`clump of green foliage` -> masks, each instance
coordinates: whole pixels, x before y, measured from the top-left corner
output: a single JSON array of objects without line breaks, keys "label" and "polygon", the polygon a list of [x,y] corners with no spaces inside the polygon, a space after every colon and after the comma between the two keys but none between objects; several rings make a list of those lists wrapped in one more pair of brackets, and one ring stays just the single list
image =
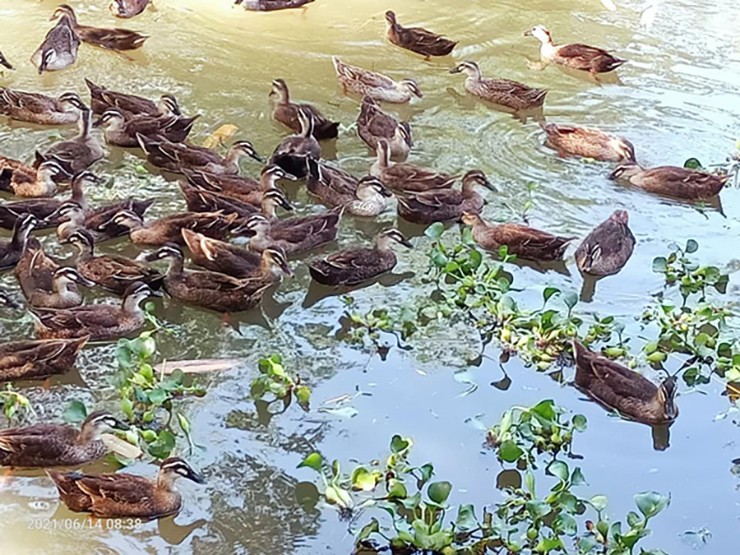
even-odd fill
[{"label": "clump of green foliage", "polygon": [[311,390],[307,385],[301,383],[300,377],[288,375],[283,365],[281,355],[274,354],[268,357],[260,359],[258,363],[259,375],[252,380],[250,390],[253,398],[262,400],[267,396],[272,397],[271,402],[283,402],[285,409],[289,406],[293,396],[303,410],[308,411],[310,402]]},{"label": "clump of green foliage", "polygon": [[0,404],[3,414],[9,423],[19,423],[27,421],[35,414],[31,401],[25,396],[18,392],[13,387],[9,382],[4,389],[0,390]]}]

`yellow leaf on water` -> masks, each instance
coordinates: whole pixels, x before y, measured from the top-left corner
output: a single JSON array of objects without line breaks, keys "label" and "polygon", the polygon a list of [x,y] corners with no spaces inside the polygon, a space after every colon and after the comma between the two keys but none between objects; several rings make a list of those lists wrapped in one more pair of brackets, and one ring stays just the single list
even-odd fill
[{"label": "yellow leaf on water", "polygon": [[219,128],[202,143],[204,147],[213,149],[223,145],[230,139],[234,137],[239,129],[237,126],[230,124],[224,124]]}]

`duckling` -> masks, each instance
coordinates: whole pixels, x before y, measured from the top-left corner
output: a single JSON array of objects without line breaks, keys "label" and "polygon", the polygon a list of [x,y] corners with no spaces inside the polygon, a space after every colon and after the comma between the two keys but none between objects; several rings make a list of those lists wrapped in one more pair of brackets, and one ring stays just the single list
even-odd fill
[{"label": "duckling", "polygon": [[646,169],[635,163],[618,166],[610,175],[611,179],[625,180],[632,184],[649,192],[689,200],[697,200],[708,199],[718,195],[728,182],[732,175],[715,175],[682,167],[662,166]]},{"label": "duckling", "polygon": [[236,245],[213,239],[187,229],[183,229],[182,233],[184,241],[190,251],[192,263],[214,272],[219,272],[240,279],[251,277],[259,270],[262,262],[262,256]]},{"label": "duckling", "polygon": [[385,17],[387,24],[387,30],[386,35],[388,39],[392,44],[419,54],[423,56],[428,60],[431,56],[444,56],[449,55],[458,43],[420,27],[403,27],[397,21],[396,14],[390,10],[385,13]]},{"label": "duckling", "polygon": [[546,135],[545,145],[557,151],[562,156],[570,155],[610,162],[635,161],[635,150],[633,144],[626,139],[592,128],[550,123],[540,125]]},{"label": "duckling", "polygon": [[676,377],[669,377],[658,386],[640,374],[606,358],[593,353],[574,339],[573,345],[576,367],[575,384],[592,398],[628,419],[651,425],[671,423],[677,418],[679,411],[675,401],[677,390]]},{"label": "duckling", "polygon": [[582,44],[571,44],[556,46],[547,28],[542,25],[537,25],[523,34],[527,36],[532,36],[536,38],[542,43],[540,52],[542,60],[546,62],[551,62],[578,70],[587,71],[594,77],[599,73],[612,72],[627,61],[616,57],[603,49]]},{"label": "duckling", "polygon": [[[260,211],[257,207],[242,200],[219,193],[203,190],[181,181],[180,187],[186,199],[188,210],[192,212],[222,212],[227,215],[234,214],[242,219]],[[271,218],[276,217],[276,210],[278,206],[282,207],[287,210],[293,210],[293,206],[289,202],[282,191],[274,189],[262,195],[261,212]]]},{"label": "duckling", "polygon": [[47,160],[35,168],[26,165],[19,161],[0,156],[0,190],[9,192],[17,196],[29,198],[52,197],[57,191],[56,179],[69,178],[69,175],[61,163],[54,159]]},{"label": "duckling", "polygon": [[122,256],[114,254],[95,255],[94,248],[94,238],[88,231],[81,229],[71,234],[65,242],[76,246],[79,252],[75,262],[77,270],[84,278],[105,289],[118,295],[122,295],[133,282],[143,282],[147,284],[153,289],[157,289],[161,286],[163,275],[141,262]]},{"label": "duckling", "polygon": [[137,133],[137,139],[142,149],[147,155],[147,160],[154,166],[176,173],[181,173],[183,169],[200,169],[207,172],[219,174],[239,174],[238,160],[243,154],[259,161],[263,161],[249,141],[238,141],[233,144],[225,157],[210,149],[186,144],[174,143],[161,136],[149,137]]},{"label": "duckling", "polygon": [[59,142],[42,154],[37,153],[36,166],[49,159],[53,159],[60,163],[68,175],[75,175],[81,173],[105,156],[105,151],[97,138],[91,135],[91,113],[88,109],[80,113],[79,126],[79,133],[77,137],[71,140]]},{"label": "duckling", "polygon": [[44,125],[65,125],[77,123],[80,116],[79,107],[85,105],[77,93],[71,92],[64,93],[56,98],[39,93],[32,93],[0,87],[0,113],[14,120]]},{"label": "duckling", "polygon": [[90,92],[91,98],[91,108],[94,114],[101,115],[110,108],[118,108],[127,115],[146,115],[154,117],[163,116],[182,116],[181,110],[176,98],[170,94],[165,94],[161,96],[158,103],[140,96],[109,90],[104,87],[97,85],[88,79],[84,80]]},{"label": "duckling", "polygon": [[400,122],[393,116],[384,112],[376,101],[370,97],[364,96],[361,103],[361,108],[357,120],[357,127],[360,138],[375,152],[377,149],[378,141],[383,139],[389,142],[391,159],[398,161],[406,161],[413,144],[410,124],[406,122]]},{"label": "duckling", "polygon": [[183,172],[187,179],[189,184],[199,189],[215,192],[226,197],[232,198],[261,208],[264,195],[269,191],[278,190],[277,181],[283,179],[294,181],[298,178],[288,173],[276,165],[272,164],[264,167],[261,172],[259,181],[248,177],[223,174],[214,174],[206,172],[186,170]]},{"label": "duckling", "polygon": [[216,239],[225,239],[238,218],[237,214],[225,215],[220,212],[184,213],[171,215],[155,220],[145,222],[135,213],[129,210],[118,212],[106,226],[110,225],[123,226],[129,229],[129,237],[132,243],[139,245],[159,246],[171,243],[176,244],[182,244],[181,229],[190,229]]},{"label": "duckling", "polygon": [[342,207],[350,213],[357,216],[372,217],[377,216],[387,208],[386,199],[393,195],[378,178],[371,176],[366,176],[358,180],[343,170],[339,169],[309,158],[309,177],[307,183],[308,191],[319,198],[323,203],[331,207]]},{"label": "duckling", "polygon": [[256,214],[247,219],[244,226],[252,235],[247,246],[251,251],[260,252],[270,247],[280,247],[289,255],[302,253],[313,249],[335,240],[338,232],[338,226],[341,216],[341,212],[334,210],[321,215],[298,218],[293,218],[272,222],[266,217],[260,214]]},{"label": "duckling", "polygon": [[370,174],[380,179],[391,190],[403,192],[419,192],[449,188],[456,182],[460,175],[451,175],[433,171],[408,163],[399,163],[391,164],[389,144],[385,139],[378,140],[377,159],[370,170]]},{"label": "duckling", "polygon": [[13,65],[9,62],[2,52],[0,52],[0,65],[10,70],[14,70],[15,69]]},{"label": "duckling", "polygon": [[315,126],[312,112],[301,107],[298,111],[298,118],[301,125],[301,133],[283,139],[271,156],[270,163],[280,166],[283,170],[299,178],[305,177],[308,172],[306,159],[310,157],[317,159],[321,158],[321,147],[314,135]]},{"label": "duckling", "polygon": [[274,11],[288,9],[302,8],[307,4],[312,2],[315,0],[235,0],[234,5],[242,5],[246,10],[253,11]]},{"label": "duckling", "polygon": [[431,190],[398,197],[398,215],[406,220],[414,223],[425,224],[441,221],[459,220],[465,212],[478,213],[484,205],[484,199],[475,191],[475,187],[480,186],[496,191],[483,172],[479,170],[470,170],[462,177],[462,190],[447,189]]},{"label": "duckling", "polygon": [[124,294],[123,303],[119,306],[108,304],[90,304],[68,309],[31,309],[30,313],[34,320],[36,335],[41,339],[55,338],[60,339],[77,338],[89,336],[92,341],[112,341],[136,333],[146,325],[146,319],[140,303],[151,296],[161,296],[160,292],[154,291],[144,283],[137,282],[129,286]]},{"label": "duckling", "polygon": [[69,370],[74,365],[79,352],[89,339],[86,337],[68,340],[37,340],[23,341],[0,344],[0,381],[7,381],[27,379],[44,379],[52,375],[61,374]]},{"label": "duckling", "polygon": [[174,116],[163,116],[133,115],[127,118],[124,112],[117,108],[108,108],[93,126],[97,127],[102,126],[104,130],[104,136],[107,144],[128,148],[140,146],[136,135],[154,136],[159,135],[171,142],[178,143],[185,141],[191,130],[198,115],[189,118]]},{"label": "duckling", "polygon": [[609,218],[597,226],[583,241],[576,251],[575,256],[579,269],[585,274],[596,276],[607,276],[616,274],[622,269],[632,255],[636,241],[628,225],[628,213],[623,210],[616,210]]},{"label": "duckling", "polygon": [[179,248],[165,245],[146,259],[151,260],[170,258],[170,264],[164,278],[164,287],[169,295],[184,302],[220,312],[238,312],[252,309],[259,303],[265,290],[280,278],[280,271],[292,275],[284,253],[278,249],[268,248],[263,251],[258,275],[245,279],[238,279],[222,273],[209,271],[185,271],[183,267],[183,255]]},{"label": "duckling", "polygon": [[142,13],[150,3],[150,0],[112,0],[109,5],[109,10],[115,17],[124,18],[132,18]]},{"label": "duckling", "polygon": [[485,222],[479,214],[475,213],[465,212],[462,217],[462,223],[472,227],[472,236],[476,243],[486,250],[497,252],[501,246],[507,246],[509,253],[521,258],[542,261],[550,261],[561,260],[567,247],[575,238],[556,236],[541,230],[518,224],[511,223],[492,225]]},{"label": "duckling", "polygon": [[517,111],[538,108],[543,106],[548,90],[544,89],[533,88],[513,80],[484,78],[477,63],[470,61],[464,61],[451,70],[450,73],[466,73],[466,78],[464,84],[465,89],[471,94],[489,102]]},{"label": "duckling", "polygon": [[95,517],[108,518],[134,517],[147,518],[159,518],[178,513],[182,503],[181,495],[173,488],[177,478],[184,477],[198,484],[204,484],[204,479],[198,474],[181,458],[168,458],[161,463],[158,475],[155,481],[127,473],[89,475],[78,472],[66,473],[46,471],[56,487],[62,501],[70,510],[77,512],[91,512]]},{"label": "duckling", "polygon": [[106,49],[118,51],[126,51],[140,48],[149,37],[145,36],[133,31],[119,28],[101,28],[79,25],[74,11],[69,5],[63,4],[57,7],[54,12],[51,19],[62,18],[68,18],[74,31],[83,42]]},{"label": "duckling", "polygon": [[291,102],[288,86],[283,79],[275,79],[272,83],[271,91],[269,95],[273,102],[273,109],[272,116],[274,120],[284,125],[297,133],[302,133],[302,126],[298,116],[301,109],[313,115],[314,125],[313,136],[318,140],[337,138],[339,123],[330,121],[316,108],[309,104]]},{"label": "duckling", "polygon": [[349,248],[332,254],[325,258],[313,260],[309,264],[309,271],[314,280],[321,284],[335,286],[342,285],[347,286],[356,285],[375,278],[394,269],[397,263],[397,258],[391,247],[392,243],[397,242],[409,248],[414,247],[397,229],[389,229],[378,235],[374,247],[370,248],[364,247]]},{"label": "duckling", "polygon": [[108,451],[101,439],[102,434],[111,430],[129,430],[128,426],[121,422],[108,412],[98,411],[89,415],[78,430],[66,425],[54,424],[38,424],[25,427],[0,430],[0,466],[25,467],[47,467],[81,465],[102,458]]},{"label": "duckling", "polygon": [[31,61],[38,69],[40,75],[45,71],[59,71],[76,63],[80,42],[80,38],[75,31],[73,24],[69,17],[65,15],[59,18],[56,24],[46,35],[44,40],[32,56]]},{"label": "duckling", "polygon": [[342,85],[345,93],[349,92],[362,96],[368,96],[378,101],[403,104],[411,100],[412,95],[422,99],[423,95],[415,80],[407,79],[397,82],[382,74],[367,70],[344,63],[335,55],[332,59],[338,79]]},{"label": "duckling", "polygon": [[25,249],[31,233],[38,224],[38,219],[31,214],[27,214],[18,220],[14,228],[12,237],[10,242],[0,241],[0,271],[4,271],[13,268],[20,259]]}]

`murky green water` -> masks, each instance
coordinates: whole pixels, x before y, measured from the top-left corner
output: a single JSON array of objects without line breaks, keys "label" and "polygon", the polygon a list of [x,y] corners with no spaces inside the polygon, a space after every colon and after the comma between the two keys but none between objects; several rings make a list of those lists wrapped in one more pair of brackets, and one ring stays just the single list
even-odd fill
[{"label": "murky green water", "polygon": [[[286,134],[271,118],[266,98],[272,78],[286,78],[295,97],[320,104],[326,113],[348,125],[356,119],[357,102],[342,96],[331,67],[330,55],[398,77],[415,76],[426,94],[422,101],[398,111],[412,122],[417,146],[411,160],[451,171],[480,167],[502,192],[490,198],[484,216],[503,222],[527,202],[526,183],[537,182],[530,223],[559,233],[581,235],[617,208],[627,209],[639,244],[634,257],[620,275],[600,282],[589,308],[631,319],[661,285],[649,264],[673,240],[698,239],[703,261],[729,269],[734,284],[740,262],[731,248],[740,229],[738,192],[730,189],[722,193],[723,212],[697,210],[608,182],[604,166],[557,158],[542,146],[538,126],[486,108],[462,93],[462,79],[447,73],[454,60],[476,59],[486,75],[500,75],[550,89],[544,113],[549,121],[597,125],[632,139],[645,165],[680,164],[689,156],[719,162],[736,142],[740,120],[740,40],[736,31],[740,10],[735,0],[686,0],[661,4],[651,29],[639,25],[640,1],[620,2],[617,12],[606,11],[598,0],[462,1],[318,0],[305,11],[255,15],[231,8],[229,0],[158,0],[155,9],[125,24],[153,36],[133,61],[83,46],[75,67],[39,78],[28,59],[45,34],[55,1],[0,0],[0,48],[19,70],[0,76],[0,84],[28,90],[85,92],[82,78],[155,97],[166,91],[176,95],[187,113],[202,113],[194,135],[200,141],[223,123],[232,123],[265,154]],[[589,417],[589,431],[575,443],[592,491],[606,494],[616,515],[631,509],[633,492],[651,489],[672,494],[671,508],[655,521],[651,545],[676,555],[693,551],[678,535],[705,526],[713,532],[706,553],[729,553],[736,544],[739,517],[738,478],[730,473],[730,460],[738,456],[738,427],[729,420],[713,421],[728,405],[718,382],[680,398],[681,416],[671,430],[670,449],[655,451],[649,428],[612,418],[574,391],[513,362],[505,368],[513,382],[504,392],[487,384],[501,379],[501,368],[487,359],[469,371],[479,387],[472,395],[460,396],[469,387],[453,379],[453,370],[465,369],[477,346],[471,333],[440,330],[406,354],[394,349],[386,362],[335,341],[342,304],[335,296],[314,301],[305,266],[297,264],[295,280],[284,283],[259,313],[243,315],[230,328],[219,316],[165,301],[159,315],[177,325],[177,335],[161,345],[167,358],[239,357],[244,366],[210,378],[207,396],[188,405],[199,450],[190,458],[209,477],[206,488],[182,483],[185,502],[181,515],[131,531],[29,530],[35,519],[69,519],[48,479],[36,472],[0,477],[0,528],[4,553],[163,552],[278,554],[349,553],[353,539],[332,509],[302,506],[296,499],[296,483],[314,479],[310,471],[294,469],[305,454],[317,448],[331,457],[369,460],[382,455],[393,432],[414,437],[416,461],[434,460],[439,476],[454,482],[453,501],[482,504],[500,499],[495,486],[499,465],[482,446],[482,432],[465,422],[473,416],[491,425],[507,407],[550,398]],[[267,421],[257,414],[247,392],[258,357],[278,351],[314,388],[313,407],[337,396],[364,392],[351,402],[359,414],[350,420],[314,411],[305,416],[296,409]],[[607,47],[631,62],[602,85],[551,68],[535,72],[526,63],[537,56],[538,43],[520,34],[537,22],[547,24],[558,41],[584,41]],[[112,347],[98,347],[82,353],[78,373],[54,379],[48,387],[24,383],[42,418],[56,418],[70,399],[104,403],[111,397]],[[158,198],[153,214],[184,208],[175,182],[136,175],[137,155],[116,149],[95,169],[116,182],[90,195],[96,199],[135,193]],[[384,43],[382,12],[392,6],[406,22],[417,22],[462,41],[452,58],[428,62]],[[0,152],[25,159],[71,130],[48,131],[4,121],[0,123]],[[355,294],[360,306],[396,303],[423,285],[420,274],[390,288],[377,285]],[[368,169],[372,157],[349,129],[335,143],[340,165],[360,174]],[[515,269],[517,283],[579,289],[582,281],[570,259],[570,275]],[[362,241],[396,220],[392,211],[372,223],[344,220],[340,245]],[[113,25],[102,0],[73,2],[82,22]],[[2,312],[0,330],[8,340],[31,335],[30,319]],[[402,253],[397,271],[424,273],[426,240],[419,237],[415,253]],[[321,210],[299,189],[292,192],[302,213]],[[69,255],[50,238],[45,244],[53,253]],[[133,470],[152,474],[155,468],[139,463]],[[259,168],[245,161],[244,171],[254,176]],[[1,286],[15,287],[10,276],[3,276]]]}]

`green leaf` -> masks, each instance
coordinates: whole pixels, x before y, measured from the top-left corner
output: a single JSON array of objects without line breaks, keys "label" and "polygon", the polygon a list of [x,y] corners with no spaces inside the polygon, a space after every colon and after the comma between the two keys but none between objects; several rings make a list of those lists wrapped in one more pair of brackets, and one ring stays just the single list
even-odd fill
[{"label": "green leaf", "polygon": [[397,479],[391,479],[388,483],[388,498],[393,499],[405,499],[408,495],[407,489],[403,482]]},{"label": "green leaf", "polygon": [[471,504],[463,504],[458,507],[458,511],[454,526],[462,532],[476,529],[479,525],[475,516],[475,507]]},{"label": "green leaf", "polygon": [[176,444],[176,436],[169,430],[164,430],[159,433],[157,438],[153,443],[149,444],[148,450],[150,455],[158,459],[164,459],[169,457]]},{"label": "green leaf", "polygon": [[653,491],[645,492],[635,495],[635,501],[640,512],[647,518],[651,518],[663,510],[670,503],[670,497],[662,495]]},{"label": "green leaf", "polygon": [[547,472],[552,475],[558,478],[562,482],[566,482],[569,477],[569,470],[567,464],[558,460],[556,460],[551,462],[547,468]]},{"label": "green leaf", "polygon": [[392,437],[390,446],[391,452],[395,454],[399,454],[407,450],[412,444],[411,440],[407,438],[403,438],[397,434]]},{"label": "green leaf", "polygon": [[554,400],[543,400],[529,410],[549,422],[553,422],[557,420],[557,415],[554,406]]},{"label": "green leaf", "polygon": [[430,480],[434,473],[434,467],[431,463],[427,463],[418,468],[421,474],[421,479],[422,485]]},{"label": "green leaf", "polygon": [[703,167],[700,161],[696,158],[693,157],[688,159],[684,162],[684,168],[696,170],[702,169]]},{"label": "green leaf", "polygon": [[324,496],[329,504],[337,505],[345,509],[349,509],[352,508],[353,504],[352,498],[348,492],[340,487],[333,485],[328,485],[324,493]]},{"label": "green leaf", "polygon": [[424,230],[424,235],[434,240],[438,240],[442,235],[444,231],[444,224],[441,222],[436,222],[431,225]]},{"label": "green leaf", "polygon": [[188,419],[182,414],[178,412],[177,415],[179,425],[182,430],[185,434],[189,434],[191,429],[190,423]]},{"label": "green leaf", "polygon": [[322,470],[323,459],[322,455],[318,452],[312,452],[304,458],[302,462],[296,468],[308,467],[320,473]]},{"label": "green leaf", "polygon": [[554,295],[561,293],[561,290],[555,287],[550,286],[545,288],[543,291],[543,299],[545,303]]},{"label": "green leaf", "polygon": [[574,291],[563,291],[560,295],[565,305],[570,309],[574,308],[578,302],[578,294]]},{"label": "green leaf", "polygon": [[300,385],[293,389],[295,395],[299,405],[304,411],[308,411],[310,403],[311,390],[308,386],[304,385]]},{"label": "green leaf", "polygon": [[587,420],[585,416],[580,414],[573,415],[572,421],[573,427],[576,431],[581,432],[585,431],[587,427]]},{"label": "green leaf", "polygon": [[380,529],[378,520],[374,518],[371,518],[371,521],[362,528],[357,535],[355,539],[355,543],[360,543],[365,541],[373,534],[379,533]]},{"label": "green leaf", "polygon": [[151,404],[155,406],[160,406],[167,400],[169,396],[166,391],[159,387],[158,387],[148,392],[147,396]]},{"label": "green leaf", "polygon": [[375,487],[377,482],[376,479],[376,475],[370,472],[364,467],[356,467],[353,472],[351,478],[353,489],[364,491],[372,491]]},{"label": "green leaf", "polygon": [[571,486],[580,486],[587,485],[587,482],[580,468],[576,467],[571,476]]},{"label": "green leaf", "polygon": [[63,414],[64,421],[70,423],[80,423],[88,416],[86,407],[80,400],[73,400],[68,405]]},{"label": "green leaf", "polygon": [[530,501],[526,503],[526,508],[532,517],[532,518],[537,520],[541,519],[547,515],[551,512],[551,507],[549,504],[542,501]]},{"label": "green leaf", "polygon": [[693,239],[689,239],[686,244],[684,251],[689,254],[696,252],[698,250],[699,246],[697,241]]},{"label": "green leaf", "polygon": [[598,511],[602,511],[606,508],[608,500],[606,496],[602,495],[595,495],[589,501],[594,508]]},{"label": "green leaf", "polygon": [[665,273],[667,269],[668,263],[666,257],[657,257],[653,259],[652,268],[653,273]]},{"label": "green leaf", "polygon": [[563,512],[558,515],[555,520],[553,524],[554,528],[567,535],[572,536],[576,534],[577,530],[577,523],[575,519],[572,515]]},{"label": "green leaf", "polygon": [[498,452],[499,457],[504,461],[511,463],[515,462],[525,453],[514,441],[510,440],[505,440],[500,446]]},{"label": "green leaf", "polygon": [[440,481],[438,482],[434,482],[430,484],[427,492],[430,499],[439,505],[444,505],[449,497],[452,488],[452,484],[447,481]]}]

